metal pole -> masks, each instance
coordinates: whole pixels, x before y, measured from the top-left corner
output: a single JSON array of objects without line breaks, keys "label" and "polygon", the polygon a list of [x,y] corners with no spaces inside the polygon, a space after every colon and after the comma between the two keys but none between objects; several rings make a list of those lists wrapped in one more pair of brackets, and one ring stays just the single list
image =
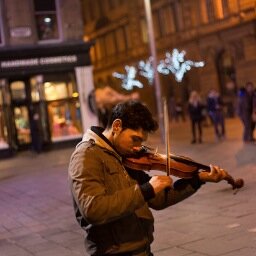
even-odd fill
[{"label": "metal pole", "polygon": [[157,58],[155,42],[153,26],[152,17],[151,7],[150,0],[144,0],[145,9],[146,15],[146,19],[147,23],[149,40],[150,48],[151,55],[153,59],[152,64],[153,64],[154,78],[156,95],[156,99],[157,109],[159,121],[159,126],[161,134],[162,139],[164,139],[164,132],[163,115],[162,96],[161,87],[159,78],[159,74],[157,71]]}]

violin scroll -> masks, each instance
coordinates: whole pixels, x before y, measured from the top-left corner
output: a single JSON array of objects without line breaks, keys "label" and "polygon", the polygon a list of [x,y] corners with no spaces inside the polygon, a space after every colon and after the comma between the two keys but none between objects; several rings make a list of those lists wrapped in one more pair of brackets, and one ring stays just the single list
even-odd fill
[{"label": "violin scroll", "polygon": [[225,179],[228,183],[229,184],[232,186],[233,190],[235,189],[239,189],[243,187],[244,185],[244,180],[240,178],[236,179],[236,180],[231,176],[228,174],[227,177],[224,178],[224,181]]}]

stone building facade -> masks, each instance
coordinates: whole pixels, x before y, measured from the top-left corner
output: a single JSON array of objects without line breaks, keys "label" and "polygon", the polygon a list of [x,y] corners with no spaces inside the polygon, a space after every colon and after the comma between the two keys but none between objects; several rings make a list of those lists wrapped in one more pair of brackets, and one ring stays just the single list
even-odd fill
[{"label": "stone building facade", "polygon": [[[233,107],[237,89],[244,85],[249,80],[256,84],[256,75],[254,71],[256,67],[256,33],[255,27],[256,9],[255,0],[152,0],[151,5],[157,56],[158,60],[164,59],[166,52],[170,52],[175,48],[180,51],[185,50],[187,59],[196,61],[203,60],[206,66],[200,68],[193,68],[185,74],[182,82],[177,82],[172,74],[159,76],[163,95],[169,99],[172,96],[186,102],[190,91],[198,89],[205,98],[210,88],[216,88],[223,95],[229,115],[233,115]],[[106,0],[102,1],[88,0],[82,0],[85,27],[84,32],[86,39],[96,41],[91,53],[94,69],[94,80],[96,88],[107,84],[124,93],[127,93],[121,86],[121,81],[112,76],[113,72],[125,73],[124,65],[136,66],[140,60],[147,60],[150,56],[148,32],[145,14],[144,0]],[[145,78],[137,76],[144,85],[143,89],[134,87],[134,90],[140,92],[142,100],[148,102],[150,106],[155,106],[155,86],[150,86]]]}]

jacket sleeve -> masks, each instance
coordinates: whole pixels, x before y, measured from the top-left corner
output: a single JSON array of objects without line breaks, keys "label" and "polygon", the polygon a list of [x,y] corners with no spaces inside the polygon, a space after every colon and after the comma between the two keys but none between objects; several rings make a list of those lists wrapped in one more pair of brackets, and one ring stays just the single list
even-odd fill
[{"label": "jacket sleeve", "polygon": [[178,180],[174,183],[172,188],[161,192],[156,195],[153,199],[149,201],[149,206],[155,210],[159,210],[163,209],[180,202],[194,194],[201,186],[205,182],[201,182],[198,177],[199,176],[196,176],[190,179],[180,179]]},{"label": "jacket sleeve", "polygon": [[[117,175],[125,175],[125,172],[115,172],[112,178],[111,173],[109,179],[113,179],[112,186],[113,191],[110,193],[108,190],[108,186],[106,183],[106,173],[105,164],[98,152],[94,150],[87,149],[85,150],[76,150],[74,154],[72,155],[69,167],[69,179],[72,195],[77,205],[82,216],[88,223],[95,224],[101,224],[106,223],[130,214],[145,204],[145,201],[140,189],[139,185],[135,183],[130,185],[120,183],[120,181],[130,183],[124,179],[126,178]],[[115,192],[115,182],[117,187]]]}]

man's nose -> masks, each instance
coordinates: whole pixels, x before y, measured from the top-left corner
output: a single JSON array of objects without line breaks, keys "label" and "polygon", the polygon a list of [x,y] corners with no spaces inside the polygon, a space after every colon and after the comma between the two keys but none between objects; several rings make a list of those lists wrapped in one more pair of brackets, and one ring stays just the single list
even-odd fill
[{"label": "man's nose", "polygon": [[141,149],[141,145],[137,146],[138,145],[134,146],[133,147],[133,151],[136,152],[140,151]]}]

